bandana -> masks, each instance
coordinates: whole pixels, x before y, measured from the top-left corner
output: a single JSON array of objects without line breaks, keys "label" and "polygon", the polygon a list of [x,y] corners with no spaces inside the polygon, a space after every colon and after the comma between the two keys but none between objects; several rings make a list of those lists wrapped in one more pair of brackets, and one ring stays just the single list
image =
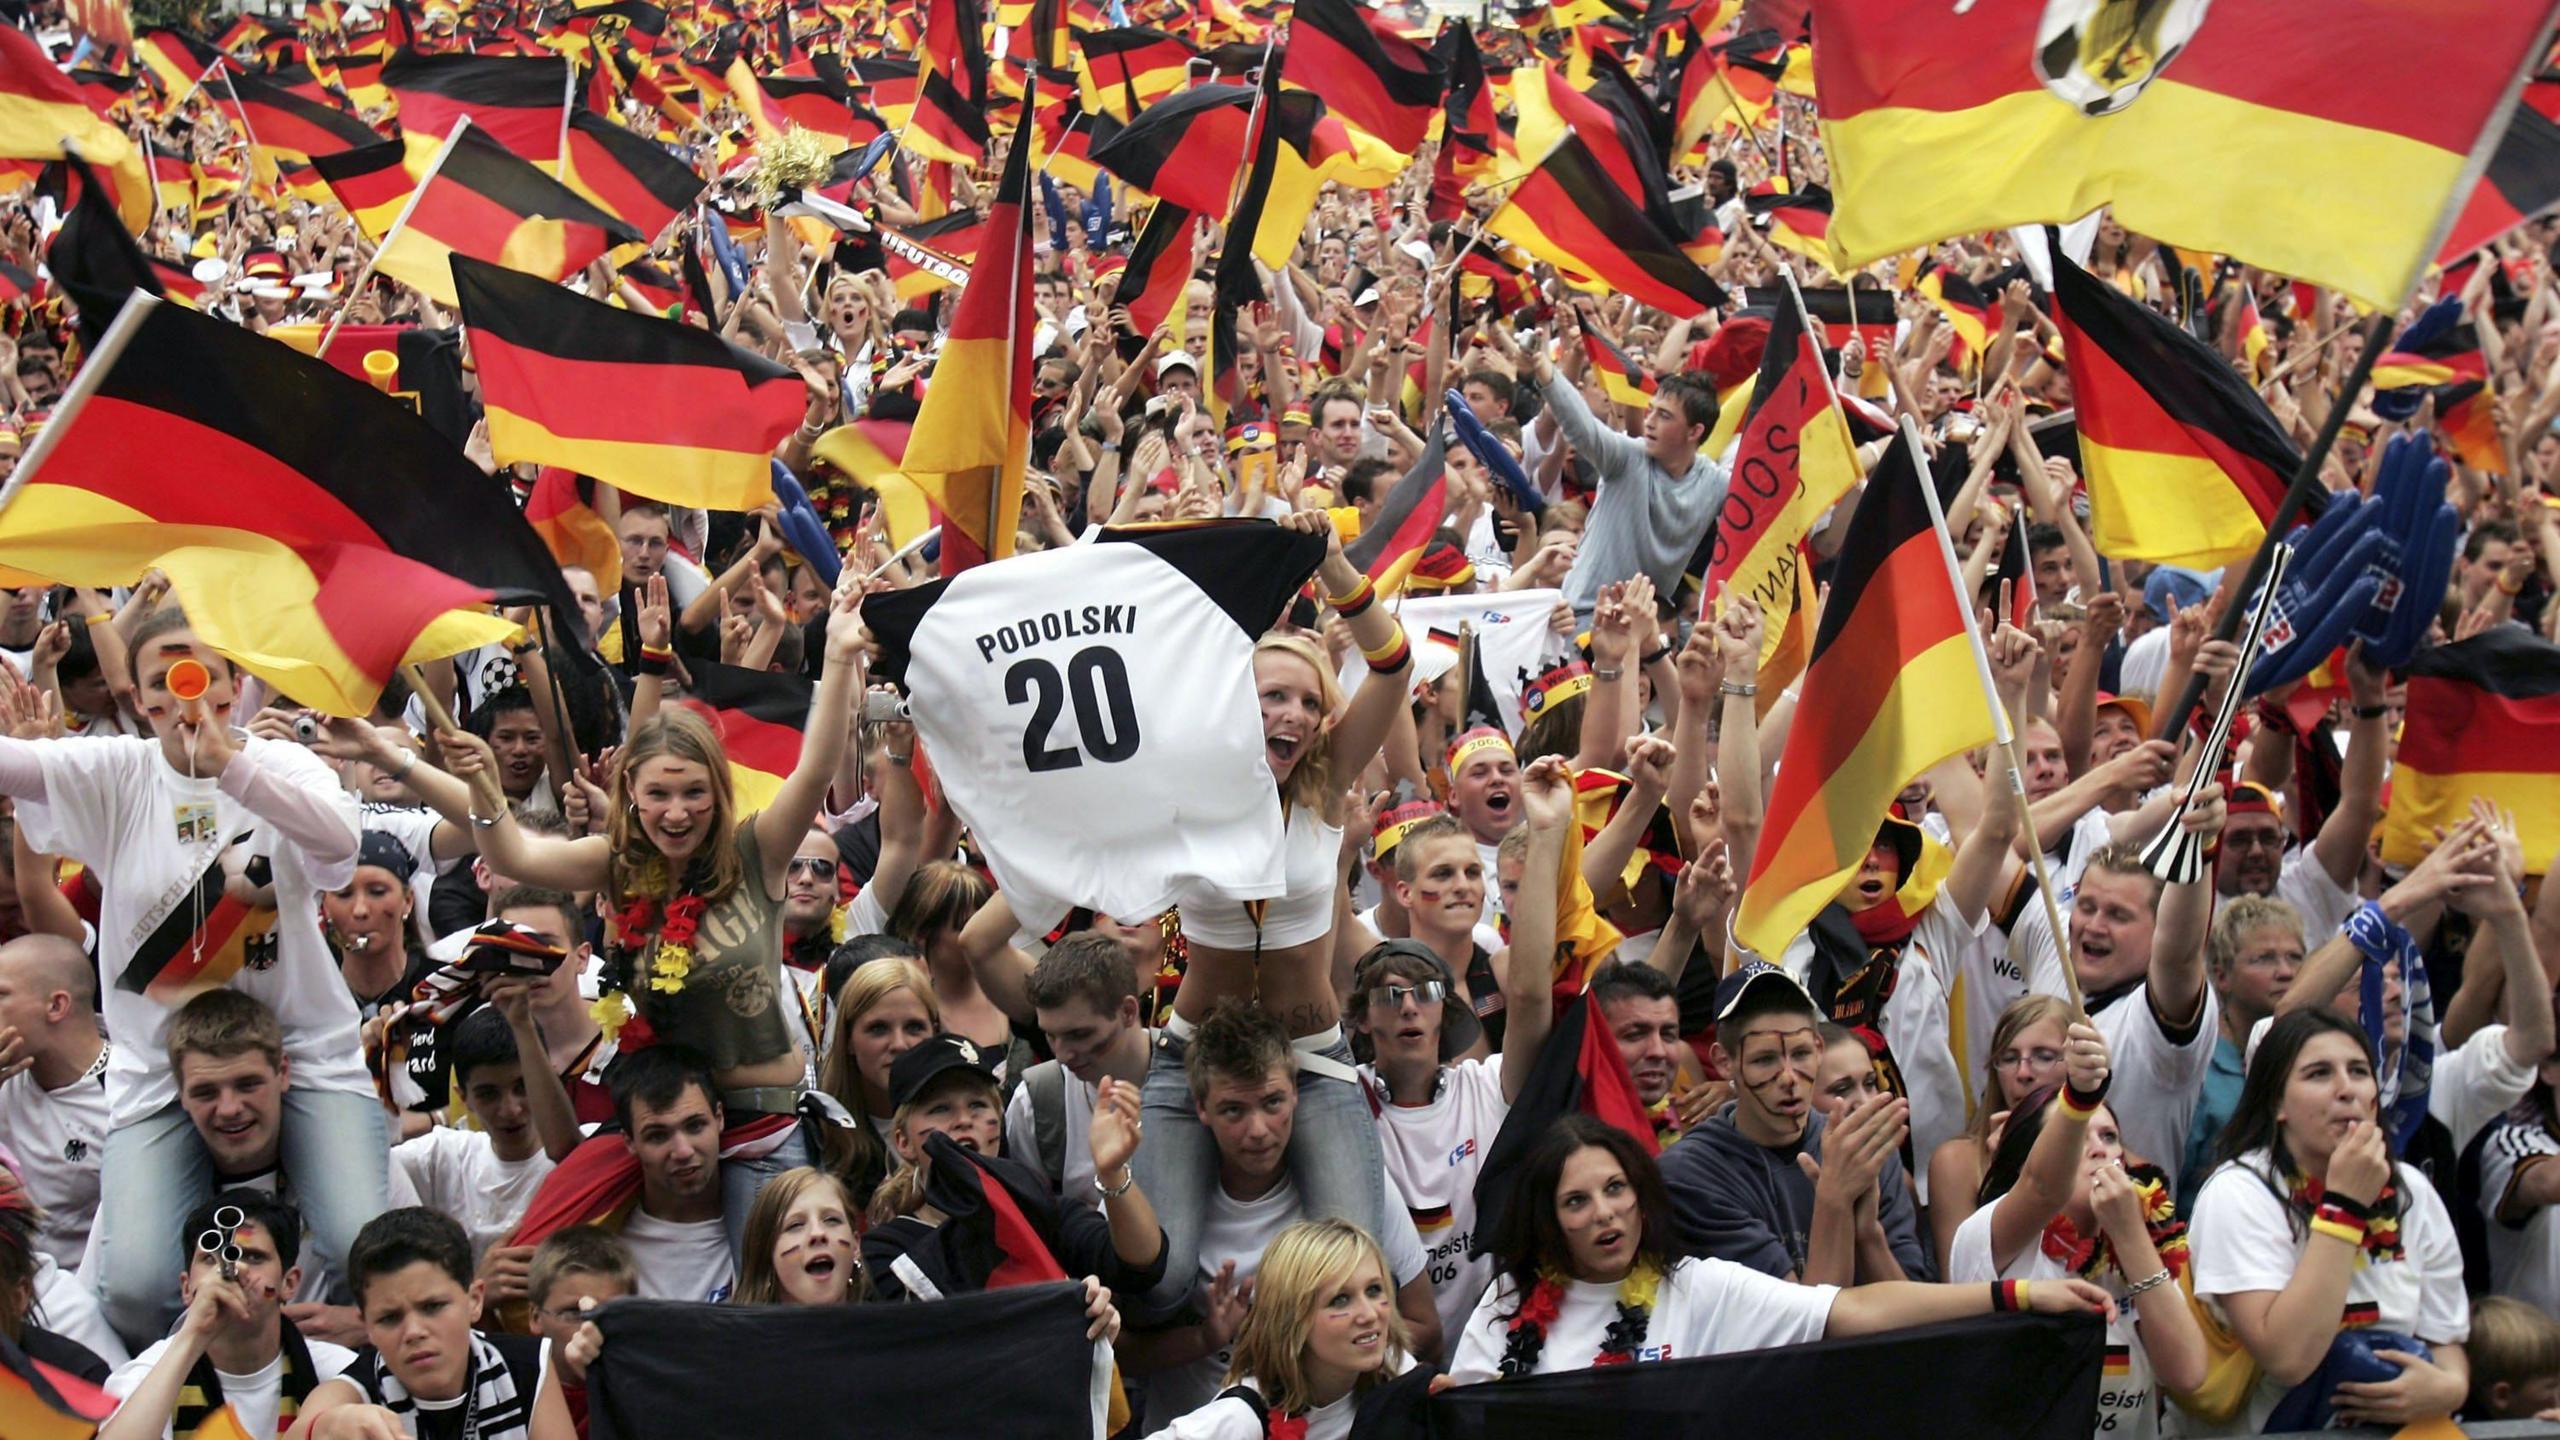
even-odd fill
[{"label": "bandana", "polygon": [[1447,753],[1447,768],[1453,779],[1477,753],[1496,749],[1505,756],[1517,756],[1510,739],[1502,732],[1489,726],[1479,726],[1462,733],[1453,740]]}]

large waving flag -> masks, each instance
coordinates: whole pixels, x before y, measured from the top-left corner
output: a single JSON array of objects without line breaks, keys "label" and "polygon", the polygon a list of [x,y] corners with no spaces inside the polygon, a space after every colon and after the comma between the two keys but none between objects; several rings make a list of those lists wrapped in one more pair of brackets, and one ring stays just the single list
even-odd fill
[{"label": "large waving flag", "polygon": [[463,53],[427,54],[402,50],[382,66],[380,80],[398,100],[402,132],[441,140],[465,116],[520,158],[547,164],[559,158],[572,66],[566,59],[483,55]]},{"label": "large waving flag", "polygon": [[330,366],[226,322],[137,296],[125,309],[0,499],[0,563],[62,584],[129,585],[155,564],[165,572],[206,642],[298,701],[340,715],[365,715],[398,665],[457,653],[512,636],[515,627],[484,609],[500,593],[567,606],[557,567],[504,490],[404,405]]},{"label": "large waving flag", "polygon": [[1602,167],[1577,133],[1567,133],[1511,190],[1486,227],[1555,267],[1576,288],[1632,295],[1643,303],[1686,317],[1720,307],[1724,292]]},{"label": "large waving flag", "polygon": [[988,62],[984,47],[983,16],[978,0],[931,0],[921,56],[923,64],[917,105],[904,133],[904,145],[929,160],[972,166],[982,161],[989,136],[986,119],[989,90]]},{"label": "large waving flag", "polygon": [[688,658],[685,703],[703,717],[720,740],[729,765],[732,788],[740,813],[753,813],[768,807],[797,763],[814,694],[814,682],[802,676],[771,673]]},{"label": "large waving flag", "polygon": [[1735,938],[1763,957],[1778,956],[1855,874],[1899,790],[1932,765],[1994,737],[1966,631],[1973,620],[1957,597],[1922,485],[1932,483],[1906,437],[1897,439],[1877,467],[1849,524],[1800,691],[1798,710],[1767,804],[1767,824],[1734,922]]},{"label": "large waving flag", "polygon": [[1143,27],[1086,30],[1075,36],[1075,62],[1083,107],[1089,112],[1106,113],[1125,123],[1146,108],[1184,88],[1189,64],[1199,53],[1176,36]]},{"label": "large waving flag", "polygon": [[2450,829],[2468,816],[2472,799],[2484,798],[2515,815],[2528,869],[2538,872],[2560,853],[2560,648],[2515,625],[2500,625],[2458,643],[2422,649],[2408,667],[2408,719],[2395,754],[2389,806],[2381,837],[2386,863],[2412,865],[2434,846],[2438,827]]},{"label": "large waving flag", "polygon": [[1215,84],[1196,87],[1151,106],[1090,152],[1095,164],[1133,187],[1201,214],[1223,218],[1229,213],[1236,177],[1250,158],[1248,143],[1255,91],[1250,85]]},{"label": "large waving flag", "polygon": [[[1029,143],[1010,147],[981,250],[961,295],[903,461],[908,472],[942,515],[941,570],[946,575],[1013,554],[1029,448],[1033,328],[1029,188]],[[1033,100],[1027,88],[1023,120],[1029,121]]]},{"label": "large waving flag", "polygon": [[2443,215],[2473,176],[2484,137],[2503,130],[2514,83],[2552,26],[2551,0],[2249,0],[2245,3],[2053,4],[2045,0],[1982,0],[1960,7],[1895,0],[1814,0],[1815,66],[1823,139],[1840,208],[1832,239],[1848,264],[1863,264],[1951,236],[2022,224],[2071,222],[2105,204],[2126,229],[2339,288],[2373,306],[2398,307],[2435,251]]},{"label": "large waving flag", "polygon": [[379,142],[382,137],[355,115],[250,73],[227,77],[208,88],[208,93],[225,102],[221,107],[240,121],[254,150],[289,159],[307,161],[312,155],[333,153]]},{"label": "large waving flag", "polygon": [[379,249],[375,268],[449,306],[456,302],[449,257],[460,253],[556,281],[574,273],[614,246],[644,242],[648,237],[517,156],[474,123],[461,125],[443,144],[417,135],[335,155],[315,156],[312,162]]},{"label": "large waving flag", "polygon": [[2055,259],[2055,311],[2073,391],[2082,467],[2091,499],[2093,542],[2111,557],[2210,569],[2254,552],[2300,461],[2291,443],[2258,396],[2213,347],[2057,255]]},{"label": "large waving flag", "polygon": [[0,1335],[0,1431],[14,1440],[89,1440],[116,1408],[118,1400],[98,1387],[60,1369],[27,1356],[15,1343]]},{"label": "large waving flag", "polygon": [[2449,266],[2473,250],[2560,203],[2560,68],[2548,65],[2528,83],[2503,135],[2439,251],[2438,263]]},{"label": "large waving flag", "polygon": [[796,371],[726,343],[716,332],[586,299],[539,277],[454,255],[453,284],[471,340],[487,413],[491,449],[500,462],[557,465],[610,483],[620,490],[675,505],[729,511],[749,511],[772,500],[770,454],[801,421],[808,395]]},{"label": "large waving flag", "polygon": [[1346,558],[1374,581],[1379,592],[1392,595],[1400,591],[1420,561],[1430,541],[1447,519],[1444,432],[1437,424],[1414,466],[1380,499],[1378,513],[1363,528],[1362,534],[1345,549]]},{"label": "large waving flag", "polygon": [[1149,212],[1138,233],[1112,294],[1112,305],[1127,308],[1138,338],[1150,336],[1176,313],[1185,290],[1199,262],[1196,254],[1197,216],[1175,202],[1160,200]]},{"label": "large waving flag", "polygon": [[657,236],[700,195],[706,185],[700,176],[663,146],[591,112],[581,110],[571,116],[568,155],[559,178],[571,188],[649,237]]},{"label": "large waving flag", "polygon": [[1332,113],[1405,154],[1418,151],[1444,98],[1448,76],[1432,50],[1387,28],[1380,13],[1348,0],[1300,0],[1294,9],[1288,45],[1285,83],[1322,96]]},{"label": "large waving flag", "polygon": [[54,64],[34,38],[13,26],[0,26],[0,158],[22,159],[79,158],[97,168],[99,180],[112,186],[118,212],[128,230],[139,234],[151,221],[151,178],[147,156],[133,140],[90,110],[78,84]]}]

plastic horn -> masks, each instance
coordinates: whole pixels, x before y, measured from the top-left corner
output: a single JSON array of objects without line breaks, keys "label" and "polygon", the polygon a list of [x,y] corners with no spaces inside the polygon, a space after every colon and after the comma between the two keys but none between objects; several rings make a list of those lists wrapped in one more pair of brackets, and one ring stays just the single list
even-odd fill
[{"label": "plastic horn", "polygon": [[398,380],[399,361],[395,352],[388,350],[376,350],[365,353],[362,363],[367,376],[377,390],[387,394],[393,391]]},{"label": "plastic horn", "polygon": [[[191,704],[202,699],[209,688],[210,678],[209,671],[201,662],[188,657],[173,664],[165,677],[165,683],[172,696],[182,702]],[[236,1206],[224,1208],[236,1211]]]}]

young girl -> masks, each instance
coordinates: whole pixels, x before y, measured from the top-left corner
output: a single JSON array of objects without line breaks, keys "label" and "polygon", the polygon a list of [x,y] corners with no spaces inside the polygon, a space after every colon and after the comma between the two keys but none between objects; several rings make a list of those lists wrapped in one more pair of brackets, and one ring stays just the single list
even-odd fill
[{"label": "young girl", "polygon": [[1282,1020],[1300,1057],[1298,1106],[1290,1162],[1309,1214],[1348,1217],[1375,1234],[1387,1203],[1383,1155],[1352,1065],[1332,980],[1333,926],[1344,868],[1341,850],[1345,787],[1374,760],[1409,690],[1410,645],[1366,578],[1345,557],[1329,516],[1314,510],[1286,516],[1281,526],[1324,535],[1327,549],[1316,580],[1371,665],[1371,676],[1346,704],[1330,661],[1314,643],[1294,635],[1266,635],[1252,657],[1267,757],[1285,819],[1285,895],[1250,904],[1216,897],[1186,898],[1179,904],[1189,963],[1144,1086],[1144,1111],[1158,1135],[1140,1154],[1138,1178],[1156,1200],[1168,1243],[1164,1293],[1148,1297],[1156,1305],[1176,1304],[1195,1280],[1201,1233],[1218,1164],[1215,1143],[1196,1113],[1183,1062],[1190,1035],[1220,1000],[1243,995]]},{"label": "young girl", "polygon": [[1490,1244],[1498,1277],[1457,1341],[1450,1373],[1459,1384],[1789,1345],[1991,1313],[1997,1296],[2014,1293],[2016,1307],[2051,1313],[2111,1310],[2105,1293],[2076,1278],[2014,1287],[1885,1282],[1850,1288],[1798,1285],[1722,1260],[1678,1257],[1670,1205],[1653,1159],[1633,1137],[1593,1117],[1571,1114],[1552,1125],[1525,1160]]},{"label": "young girl", "polygon": [[2104,1039],[2091,1025],[2073,1025],[2065,1042],[2067,1086],[2039,1088],[2011,1109],[1977,1197],[1979,1207],[1957,1227],[1947,1263],[1950,1282],[2086,1278],[2117,1300],[2093,1431],[2145,1440],[2159,1432],[2163,1389],[2195,1390],[2207,1373],[2205,1343],[2178,1279],[2187,1267],[2187,1244],[2161,1174],[2125,1153],[2112,1113],[2102,1103],[2109,1068]]},{"label": "young girl", "polygon": [[868,1209],[876,1188],[896,1164],[888,1143],[894,1106],[890,1084],[891,1067],[896,1059],[940,1031],[940,1014],[930,980],[918,962],[899,957],[884,957],[861,964],[844,980],[836,999],[834,1021],[820,1064],[820,1087],[855,1117],[853,1127],[829,1125],[822,1131],[820,1163],[844,1183],[857,1215]]},{"label": "young girl", "polygon": [[862,1298],[863,1277],[857,1254],[856,1211],[842,1182],[827,1172],[801,1166],[778,1177],[760,1191],[747,1219],[742,1263],[729,1303],[819,1305],[844,1303]]},{"label": "young girl", "polygon": [[1375,1241],[1347,1221],[1303,1221],[1285,1228],[1266,1249],[1255,1281],[1254,1302],[1237,1335],[1225,1393],[1155,1433],[1149,1440],[1260,1440],[1290,1432],[1310,1440],[1341,1440],[1349,1434],[1359,1395],[1411,1367],[1409,1343],[1385,1260]]},{"label": "young girl", "polygon": [[2067,1002],[2052,995],[2025,995],[2004,1008],[1995,1027],[1973,1117],[1966,1133],[1939,1145],[1929,1161],[1930,1198],[1928,1217],[1938,1258],[1945,1265],[1957,1230],[1975,1210],[1974,1198],[1999,1139],[1998,1124],[2032,1092],[2054,1086],[2062,1076],[2065,1035],[2073,1015]]},{"label": "young girl", "polygon": [[2195,1290],[2262,1371],[2241,1412],[2219,1427],[2191,1424],[2190,1434],[2257,1434],[2287,1394],[2319,1370],[2343,1330],[2359,1326],[2416,1338],[2431,1349],[2429,1359],[2385,1349],[2376,1354],[2402,1371],[2395,1380],[2337,1385],[2332,1407],[2340,1421],[2397,1428],[2419,1418],[2449,1416],[2467,1395],[2469,1312],[2455,1232],[2442,1201],[2424,1175],[2394,1163],[2379,1125],[2375,1057],[2361,1027],[2324,1009],[2304,1009],[2276,1019],[2251,1056],[2238,1105],[2217,1146],[2222,1161],[2200,1190],[2192,1223]]},{"label": "young girl", "polygon": [[[608,834],[575,839],[529,836],[489,797],[495,793],[493,757],[485,740],[449,731],[438,735],[453,773],[418,765],[402,777],[447,820],[476,826],[487,863],[514,879],[578,893],[602,892],[611,910],[606,983],[625,997],[647,1036],[684,1045],[710,1057],[726,1115],[722,1160],[723,1206],[735,1245],[755,1193],[766,1180],[807,1161],[795,1114],[805,1068],[787,1016],[792,984],[783,973],[781,908],[789,863],[816,815],[845,743],[864,641],[857,592],[842,589],[827,622],[825,664],[794,768],[763,812],[737,815],[727,757],[707,725],[689,710],[657,710],[657,692],[673,656],[643,648],[631,734],[615,759]],[[650,633],[663,635],[664,579],[649,581]],[[636,1047],[642,1036],[623,1032],[617,1043]]]}]

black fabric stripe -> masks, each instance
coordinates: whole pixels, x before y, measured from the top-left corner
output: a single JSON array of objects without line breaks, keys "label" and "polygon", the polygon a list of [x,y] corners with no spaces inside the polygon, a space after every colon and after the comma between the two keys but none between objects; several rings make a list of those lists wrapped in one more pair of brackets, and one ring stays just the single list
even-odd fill
[{"label": "black fabric stripe", "polygon": [[[1187,208],[1168,202],[1159,202],[1149,215],[1130,252],[1119,284],[1114,293],[1115,304],[1128,304],[1124,296],[1133,297],[1148,294],[1159,280],[1155,270],[1180,244],[1183,261],[1195,261],[1191,239],[1195,232],[1195,216]],[[1179,266],[1184,281],[1188,280],[1193,264]]]},{"label": "black fabric stripe", "polygon": [[801,382],[795,370],[729,344],[713,331],[628,311],[579,296],[537,276],[456,254],[452,261],[456,290],[470,327],[519,349],[578,361],[638,365],[680,365],[730,370],[752,384]]},{"label": "black fabric stripe", "polygon": [[1763,350],[1759,369],[1745,414],[1745,426],[1756,417],[1767,399],[1778,393],[1787,373],[1796,364],[1803,341],[1802,327],[1792,304],[1782,303],[1776,309]]},{"label": "black fabric stripe", "polygon": [[1807,669],[1818,664],[1837,636],[1851,624],[1862,604],[1864,590],[1871,579],[1883,573],[1890,559],[1907,543],[1933,529],[1927,507],[1918,487],[1923,481],[1904,439],[1899,433],[1869,478],[1832,570],[1832,589],[1822,608],[1821,621]]},{"label": "black fabric stripe", "polygon": [[333,184],[346,182],[385,171],[403,169],[407,147],[401,139],[390,139],[335,154],[319,154],[310,157],[310,166],[325,180]]},{"label": "black fabric stripe", "polygon": [[380,82],[395,92],[414,91],[433,93],[463,105],[513,109],[556,109],[562,105],[565,92],[564,59],[460,54],[423,54],[401,49],[380,68]]},{"label": "black fabric stripe", "polygon": [[[1600,165],[1578,135],[1569,134],[1541,170],[1593,227],[1616,242],[1616,254],[1658,283],[1696,301],[1701,309],[1718,309],[1727,298],[1724,289],[1672,242]],[[1583,257],[1586,262],[1606,257]]]},{"label": "black fabric stripe", "polygon": [[737,712],[764,722],[804,731],[815,683],[805,677],[756,671],[712,662],[688,659],[687,668],[692,680],[687,694],[717,710]]},{"label": "black fabric stripe", "polygon": [[1170,528],[1103,531],[1101,541],[1131,543],[1146,548],[1191,580],[1238,625],[1248,639],[1258,638],[1272,626],[1324,558],[1324,539],[1253,520],[1231,519]]},{"label": "black fabric stripe", "polygon": [[297,94],[249,75],[231,76],[230,85],[236,90],[243,107],[262,106],[281,112],[297,122],[325,132],[350,148],[370,145],[381,137],[355,116]]},{"label": "black fabric stripe", "polygon": [[645,240],[635,227],[599,208],[511,151],[482,128],[475,126],[462,131],[437,173],[436,180],[460,185],[516,215],[591,226],[626,244]]},{"label": "black fabric stripe", "polygon": [[[145,994],[150,984],[184,951],[197,933],[199,916],[208,916],[223,898],[224,874],[219,860],[226,846],[213,848],[189,895],[177,903],[151,933],[143,939],[116,980],[117,988],[132,994]],[[235,845],[245,834],[230,841]]]},{"label": "black fabric stripe", "polygon": [[927,73],[921,81],[917,105],[918,112],[930,111],[944,118],[946,132],[959,134],[982,148],[989,140],[986,118],[961,91],[950,75],[937,69]]},{"label": "black fabric stripe", "polygon": [[2519,216],[2530,217],[2560,200],[2560,125],[2543,107],[2560,103],[2560,82],[2536,80],[2515,111],[2485,170],[2484,179]]},{"label": "black fabric stripe", "polygon": [[573,132],[585,136],[611,160],[668,209],[680,212],[690,206],[705,187],[703,180],[686,165],[656,143],[589,111],[574,112],[570,122]]},{"label": "black fabric stripe", "polygon": [[[1176,94],[1147,107],[1109,139],[1095,144],[1088,153],[1093,163],[1143,190],[1155,190],[1154,178],[1175,163],[1197,120],[1206,113],[1227,109],[1249,109],[1255,92],[1252,87],[1215,83]],[[1213,165],[1219,162],[1207,155],[1192,155],[1180,163]],[[1230,153],[1224,163],[1232,169],[1236,157]]]},{"label": "black fabric stripe", "polygon": [[2498,626],[2462,642],[2423,649],[2406,667],[2409,678],[2434,678],[2464,683],[2509,699],[2530,700],[2560,696],[2560,648],[2517,626]]},{"label": "black fabric stripe", "polygon": [[[1367,78],[1395,106],[1427,109],[1440,105],[1446,89],[1446,71],[1434,68],[1414,69],[1396,62],[1378,37],[1345,0],[1301,0],[1293,9],[1293,22],[1327,38],[1361,66]],[[1347,77],[1357,84],[1363,76]]]},{"label": "black fabric stripe", "polygon": [[[2227,444],[2273,469],[2279,485],[2291,480],[2301,456],[2250,387],[2211,345],[2116,291],[2064,257],[2055,256],[2055,297],[2059,320],[2111,355],[2160,407],[2181,424],[2219,436]],[[2305,520],[2316,516],[2322,508],[2317,494],[2303,510]]]}]

